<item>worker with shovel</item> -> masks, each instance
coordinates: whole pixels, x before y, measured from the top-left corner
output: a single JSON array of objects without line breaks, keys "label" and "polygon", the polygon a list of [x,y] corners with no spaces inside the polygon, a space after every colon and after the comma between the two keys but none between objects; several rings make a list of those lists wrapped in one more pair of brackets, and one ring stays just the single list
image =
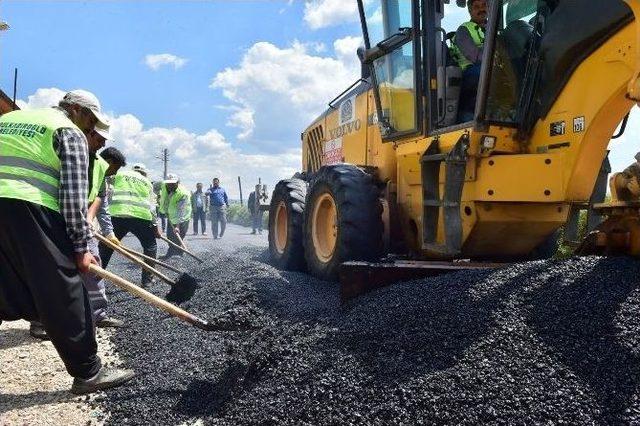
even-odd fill
[{"label": "worker with shovel", "polygon": [[78,395],[120,385],[135,376],[132,371],[103,367],[97,353],[97,344],[89,299],[79,273],[88,271],[97,262],[86,246],[92,235],[87,219],[88,179],[88,157],[87,141],[82,131],[90,132],[98,122],[108,124],[97,98],[92,93],[75,89],[64,96],[58,107],[10,112],[0,117],[0,236],[0,321],[24,319],[41,322],[74,381],[71,390]]},{"label": "worker with shovel", "polygon": [[[160,236],[156,221],[155,205],[149,200],[153,193],[152,183],[147,176],[147,170],[144,164],[134,164],[132,170],[121,170],[111,178],[113,189],[111,198],[109,202],[109,209],[112,220],[114,233],[117,240],[120,240],[130,232],[136,236],[142,246],[145,255],[155,259],[157,254],[157,247],[156,238]],[[100,244],[100,253],[105,269],[108,264],[113,253],[112,249],[104,244]],[[148,286],[154,278],[148,271],[143,269],[141,281],[143,287]],[[153,262],[145,261],[148,265],[153,266]]]},{"label": "worker with shovel", "polygon": [[[88,179],[90,184],[89,191],[87,219],[89,223],[93,222],[97,215],[108,213],[104,207],[106,196],[105,178],[112,166],[96,152],[103,148],[109,137],[109,126],[105,126],[98,123],[92,131],[84,134],[88,142],[89,160],[89,169]],[[108,316],[106,310],[108,303],[104,280],[95,274],[89,272],[81,274],[90,302],[96,327],[121,327],[125,324],[120,320]],[[49,338],[41,322],[33,321],[30,325],[30,334],[34,337],[45,340]],[[95,237],[88,240],[88,249],[100,265],[100,259],[98,247],[98,242]]]},{"label": "worker with shovel", "polygon": [[[166,199],[161,201],[166,205],[168,219],[167,234],[170,240],[179,246],[183,246],[182,241],[186,234],[188,229],[192,211],[190,199],[190,193],[180,182],[179,177],[175,174],[169,174],[164,182]],[[170,244],[168,250],[164,258],[168,258],[176,254],[182,255],[183,252],[179,250]]]}]

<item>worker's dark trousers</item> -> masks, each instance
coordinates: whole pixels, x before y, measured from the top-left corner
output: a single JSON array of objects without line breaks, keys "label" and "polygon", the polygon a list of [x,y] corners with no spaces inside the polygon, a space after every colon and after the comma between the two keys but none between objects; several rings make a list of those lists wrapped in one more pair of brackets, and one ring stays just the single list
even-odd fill
[{"label": "worker's dark trousers", "polygon": [[[177,239],[173,230],[174,227],[178,227],[180,232],[180,238],[184,239],[188,230],[189,226],[189,220],[176,225],[169,223],[167,229],[167,237],[173,242],[178,245],[181,245],[180,241]],[[170,245],[169,246],[168,250],[165,256],[181,255],[184,253]]]},{"label": "worker's dark trousers", "polygon": [[480,78],[481,64],[475,64],[468,67],[463,74],[458,117],[458,122],[461,123],[472,121],[474,117],[477,96],[477,92]]},{"label": "worker's dark trousers", "polygon": [[193,230],[194,234],[198,234],[198,224],[200,223],[202,234],[206,233],[206,213],[203,207],[198,208],[196,207],[193,211]]},{"label": "worker's dark trousers", "polygon": [[[156,258],[157,252],[157,245],[154,231],[154,227],[151,221],[137,218],[123,217],[112,217],[112,222],[115,236],[120,240],[126,236],[130,232],[139,240],[145,255]],[[104,269],[106,268],[114,251],[101,243],[99,249]],[[152,275],[147,271],[142,269],[142,283],[147,283],[151,281]],[[156,266],[150,261],[144,260],[149,266]]]},{"label": "worker's dark trousers", "polygon": [[22,319],[41,322],[71,376],[87,379],[96,375],[102,366],[97,353],[97,345],[89,298],[75,264],[73,247],[66,233],[65,221],[61,215],[47,208],[23,201],[0,198],[0,320],[15,320]]}]

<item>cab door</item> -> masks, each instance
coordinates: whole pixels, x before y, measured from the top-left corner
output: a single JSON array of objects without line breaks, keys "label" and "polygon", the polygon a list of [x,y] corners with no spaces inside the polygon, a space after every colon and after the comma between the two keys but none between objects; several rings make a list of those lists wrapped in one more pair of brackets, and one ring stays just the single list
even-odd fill
[{"label": "cab door", "polygon": [[371,70],[378,124],[384,141],[391,141],[423,133],[423,113],[422,96],[423,78],[421,63],[420,22],[420,0],[388,0],[368,1],[358,0],[366,50],[364,56],[364,62],[370,66]]}]

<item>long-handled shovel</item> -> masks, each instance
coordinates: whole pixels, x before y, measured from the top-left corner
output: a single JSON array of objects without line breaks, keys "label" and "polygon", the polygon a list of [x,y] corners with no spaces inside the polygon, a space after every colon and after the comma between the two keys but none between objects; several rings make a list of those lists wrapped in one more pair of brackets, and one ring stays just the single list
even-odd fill
[{"label": "long-handled shovel", "polygon": [[207,331],[235,331],[246,330],[248,327],[243,327],[231,325],[226,325],[222,323],[211,323],[200,318],[160,298],[145,290],[122,278],[95,265],[91,264],[89,268],[91,272],[112,283],[131,294],[140,298],[152,305],[194,326]]},{"label": "long-handled shovel", "polygon": [[198,286],[197,280],[183,272],[175,281],[154,268],[150,266],[121,247],[101,235],[96,233],[96,238],[108,247],[121,254],[128,259],[172,286],[171,290],[165,297],[170,301],[177,303],[182,303],[192,298]]},{"label": "long-handled shovel", "polygon": [[165,268],[177,273],[182,274],[186,272],[169,264],[161,261],[157,259],[134,250],[130,248],[123,245],[120,245],[121,248],[134,255],[137,257],[141,258],[157,265]]},{"label": "long-handled shovel", "polygon": [[167,243],[177,249],[189,255],[200,262],[201,263],[205,262],[200,258],[185,248],[175,243],[166,237],[162,235],[161,234],[160,238]]}]

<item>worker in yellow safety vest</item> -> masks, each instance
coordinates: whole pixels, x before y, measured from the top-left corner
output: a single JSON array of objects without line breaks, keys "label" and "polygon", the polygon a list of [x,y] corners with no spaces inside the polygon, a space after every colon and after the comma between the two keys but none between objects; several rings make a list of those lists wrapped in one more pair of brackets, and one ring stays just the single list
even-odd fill
[{"label": "worker in yellow safety vest", "polygon": [[[163,183],[164,188],[161,191],[161,204],[166,211],[168,220],[167,229],[167,235],[169,239],[178,245],[182,245],[176,235],[180,235],[181,239],[185,237],[188,229],[192,213],[192,209],[190,199],[190,193],[180,182],[179,177],[175,174],[169,174]],[[175,254],[182,255],[182,252],[170,245],[169,249],[163,258],[168,258]]]},{"label": "worker in yellow safety vest", "polygon": [[[157,227],[156,208],[153,198],[153,186],[147,175],[147,170],[144,164],[139,163],[133,165],[132,170],[121,170],[109,179],[112,186],[111,196],[108,201],[113,230],[116,238],[120,240],[130,232],[140,241],[144,254],[155,259],[157,255],[157,247],[156,238],[161,235]],[[100,248],[100,255],[105,266],[109,263],[113,250],[101,243]],[[149,271],[142,269],[141,283],[144,288],[154,280]],[[146,260],[147,265],[154,266],[152,261]]]},{"label": "worker in yellow safety vest", "polygon": [[[89,148],[89,177],[90,183],[88,215],[89,222],[93,223],[98,215],[109,215],[108,211],[104,207],[106,200],[106,184],[105,179],[111,165],[96,153],[102,149],[110,138],[109,127],[98,125],[91,132],[86,135]],[[84,281],[93,310],[94,318],[98,327],[121,327],[125,324],[121,320],[108,316],[106,310],[108,302],[106,294],[104,281],[93,273],[83,274]],[[94,238],[89,241],[89,249],[99,263],[100,261],[98,240]],[[119,243],[117,237],[112,233],[104,233],[110,240]]]},{"label": "worker in yellow safety vest", "polygon": [[0,243],[0,321],[22,319],[41,322],[70,375],[74,377],[72,393],[83,394],[120,385],[134,376],[132,371],[103,367],[97,353],[97,345],[90,303],[80,273],[88,273],[90,265],[98,263],[87,247],[93,234],[87,221],[89,153],[85,133],[92,131],[97,124],[107,125],[108,121],[102,112],[99,101],[92,93],[82,90],[74,90],[66,94],[57,107],[10,112],[0,117]]},{"label": "worker in yellow safety vest", "polygon": [[[96,152],[103,148],[109,138],[109,127],[99,123],[95,128],[85,134],[88,145],[89,161],[88,176],[89,186],[88,191],[89,195],[87,200],[88,206],[87,218],[89,223],[93,222],[99,212],[107,213],[102,209],[105,196],[105,178],[110,165],[101,157]],[[125,324],[120,320],[107,316],[107,308],[108,302],[104,280],[92,272],[81,273],[89,299],[96,327],[121,327]],[[30,325],[30,334],[34,337],[45,340],[49,338],[42,324],[37,321],[32,321]],[[87,247],[100,266],[100,259],[97,240],[94,236],[87,241]]]},{"label": "worker in yellow safety vest", "polygon": [[459,27],[452,41],[453,42],[450,51],[452,57],[463,71],[463,74],[458,121],[463,122],[473,121],[481,68],[481,62],[484,48],[485,30],[488,16],[487,9],[487,0],[468,0],[468,8],[471,19]]}]

